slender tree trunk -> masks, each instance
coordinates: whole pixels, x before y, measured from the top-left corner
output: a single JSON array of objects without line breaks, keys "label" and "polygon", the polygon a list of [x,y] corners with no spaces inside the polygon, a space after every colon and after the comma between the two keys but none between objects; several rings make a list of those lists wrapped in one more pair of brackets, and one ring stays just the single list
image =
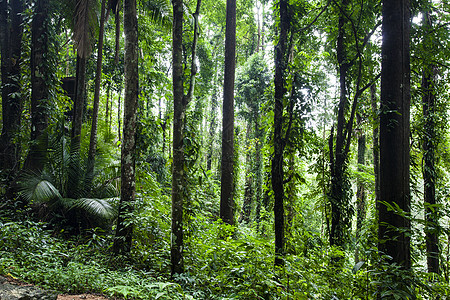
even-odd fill
[{"label": "slender tree trunk", "polygon": [[183,77],[184,73],[183,64],[183,50],[182,46],[183,34],[183,0],[173,0],[173,23],[172,34],[173,38],[172,43],[172,59],[173,69],[172,73],[173,81],[174,112],[173,135],[173,154],[172,177],[172,213],[171,236],[171,275],[179,274],[184,272],[183,247],[184,247],[183,236],[183,220],[184,190],[186,189],[185,160],[184,152],[185,148],[183,143],[186,114],[186,107],[192,98],[195,84],[195,76],[197,72],[195,64],[197,40],[198,40],[198,22],[201,0],[197,0],[196,10],[193,15],[194,21],[194,37],[192,45],[192,54],[189,86],[188,93],[184,96]]},{"label": "slender tree trunk", "polygon": [[264,133],[260,126],[260,122],[261,117],[259,115],[259,108],[258,108],[255,125],[256,144],[255,155],[255,188],[254,186],[255,193],[255,197],[254,197],[256,205],[256,214],[255,218],[257,222],[259,222],[263,189],[262,191],[263,178],[262,167],[263,163],[262,156],[262,149],[263,145]]},{"label": "slender tree trunk", "polygon": [[120,4],[122,0],[118,0],[117,2],[117,6],[115,9],[115,58],[114,60],[115,64],[118,64],[119,60],[120,44],[120,32],[121,26],[120,19],[121,21],[120,14]]},{"label": "slender tree trunk", "polygon": [[226,27],[225,52],[225,62],[223,100],[222,139],[221,179],[220,218],[226,223],[234,225],[234,213],[233,209],[234,205],[234,171],[234,92],[235,70],[236,25],[236,0],[227,0]]},{"label": "slender tree trunk", "polygon": [[31,64],[31,84],[32,88],[31,95],[31,145],[26,159],[24,165],[24,169],[39,173],[42,171],[46,160],[46,152],[48,144],[47,139],[40,138],[45,132],[48,126],[49,102],[49,86],[51,78],[49,62],[44,58],[49,55],[48,35],[49,17],[49,0],[42,0],[36,2],[31,31],[32,31]]},{"label": "slender tree trunk", "polygon": [[[372,133],[373,137],[373,161],[375,180],[375,201],[377,209],[376,209],[378,213],[379,209],[379,195],[380,191],[379,176],[379,126],[378,122],[374,122]],[[378,117],[378,108],[376,96],[376,85],[372,84],[370,88],[371,102],[372,109],[372,113],[375,119],[379,118]]]},{"label": "slender tree trunk", "polygon": [[107,89],[106,107],[105,116],[105,124],[107,127],[108,128],[107,133],[108,139],[111,132],[111,125],[109,121],[110,120],[110,116],[112,109],[112,102],[110,105],[111,91],[111,84],[108,80]]},{"label": "slender tree trunk", "polygon": [[98,44],[96,72],[94,94],[93,107],[93,111],[91,129],[89,149],[88,155],[87,168],[87,174],[86,179],[90,182],[92,179],[94,171],[95,158],[97,141],[98,116],[100,97],[100,89],[102,69],[103,48],[104,32],[104,27],[106,15],[106,0],[102,0],[101,7],[101,12],[99,34]]},{"label": "slender tree trunk", "polygon": [[121,129],[122,116],[121,109],[121,102],[122,86],[120,85],[118,96],[118,109],[117,113],[118,121],[118,140],[120,141],[122,140]]},{"label": "slender tree trunk", "polygon": [[80,155],[81,135],[85,94],[86,89],[85,88],[86,62],[86,57],[77,56],[76,86],[75,100],[73,106],[72,128],[71,135],[70,157],[69,166],[68,180],[67,193],[67,197],[72,198],[78,198],[82,195],[78,194],[80,182],[80,163],[81,159]]},{"label": "slender tree trunk", "polygon": [[[254,181],[252,155],[253,154],[251,150],[247,148],[246,159],[246,166],[247,164],[246,176],[244,192],[244,198],[242,210],[241,215],[238,222],[250,223],[250,218],[252,202],[254,194]],[[247,128],[246,137],[247,144],[250,144],[251,140],[251,136],[252,120],[248,120],[247,124]]]},{"label": "slender tree trunk", "polygon": [[383,39],[382,48],[381,101],[380,126],[380,195],[379,228],[379,249],[380,253],[391,256],[392,262],[400,265],[407,269],[411,268],[410,239],[410,223],[407,218],[389,209],[387,205],[399,207],[407,215],[410,211],[409,167],[410,163],[409,145],[410,89],[410,56],[409,52],[410,30],[410,11],[409,0],[401,0],[397,1],[383,0],[383,15],[382,32]]},{"label": "slender tree trunk", "polygon": [[290,26],[290,22],[288,14],[288,0],[279,0],[279,15],[280,19],[278,31],[278,42],[275,48],[275,75],[274,82],[275,86],[274,123],[274,135],[273,140],[274,148],[274,152],[272,160],[272,176],[271,180],[274,197],[275,253],[275,265],[279,266],[283,265],[283,258],[285,250],[284,221],[285,217],[284,208],[284,187],[283,182],[284,178],[283,163],[283,158],[284,142],[282,134],[283,124],[283,110],[284,112],[283,102],[287,90],[285,86],[286,81],[285,74],[287,63],[287,37]]},{"label": "slender tree trunk", "polygon": [[130,253],[132,242],[133,224],[131,220],[126,220],[128,215],[133,212],[135,197],[135,185],[136,127],[139,86],[138,65],[138,28],[137,19],[136,0],[124,0],[124,24],[125,46],[125,66],[124,64],[125,82],[124,113],[123,142],[121,148],[121,197],[119,207],[116,234],[113,246],[115,253]]},{"label": "slender tree trunk", "polygon": [[183,190],[185,186],[184,163],[185,165],[183,137],[185,121],[185,110],[183,100],[184,96],[183,81],[183,68],[182,43],[183,21],[183,0],[173,0],[173,46],[172,51],[173,73],[172,71],[173,81],[174,113],[173,134],[173,154],[172,177],[172,218],[171,251],[171,275],[183,273],[184,269],[183,252],[183,210],[184,194]]},{"label": "slender tree trunk", "polygon": [[[358,244],[360,237],[360,233],[366,214],[366,205],[365,188],[363,180],[358,179],[357,184],[357,192],[356,196],[357,200],[357,211],[356,234],[356,240]],[[364,133],[362,128],[360,128],[360,132],[358,134],[358,172],[362,172],[365,170],[361,167],[365,165],[366,140],[366,137]],[[355,261],[357,262],[360,260],[359,255],[359,249],[357,246],[355,253]],[[362,126],[361,116],[357,114],[357,123]]]},{"label": "slender tree trunk", "polygon": [[22,20],[23,2],[20,0],[10,0],[9,5],[10,9],[8,15],[8,1],[4,0],[0,2],[0,31],[2,94],[2,116],[3,124],[0,142],[0,161],[1,167],[9,180],[13,180],[19,170],[21,145],[18,136],[20,132],[22,109],[22,102],[20,80],[21,69],[20,67],[22,46],[21,46],[23,29]]},{"label": "slender tree trunk", "polygon": [[[331,207],[331,218],[330,245],[342,246],[345,242],[348,228],[351,219],[348,215],[350,200],[347,192],[349,188],[346,182],[347,155],[345,147],[347,142],[344,130],[346,123],[345,117],[348,105],[348,97],[347,74],[349,67],[347,49],[345,42],[345,29],[347,20],[342,11],[339,13],[338,26],[337,48],[336,48],[339,73],[339,86],[340,97],[338,107],[338,116],[336,130],[336,137],[334,147],[330,149],[331,183],[331,190],[329,196]],[[341,10],[347,10],[348,0],[342,0],[341,5]]]},{"label": "slender tree trunk", "polygon": [[[435,120],[436,92],[435,86],[436,82],[435,76],[437,69],[435,65],[426,62],[423,71],[422,85],[423,93],[422,99],[423,115],[425,121],[423,139],[423,167],[424,189],[425,214],[426,218],[425,232],[427,259],[428,272],[440,274],[439,261],[439,221],[438,208],[434,207],[437,202],[436,195],[436,182],[437,178],[435,162],[436,163],[435,153],[437,136],[435,130],[436,124]],[[435,49],[429,49],[432,44],[429,37],[429,33],[432,29],[430,11],[423,12],[423,26],[425,30],[424,45],[425,51]]]},{"label": "slender tree trunk", "polygon": [[216,133],[217,125],[217,115],[216,117],[217,112],[218,102],[217,95],[217,91],[215,90],[211,98],[211,109],[210,118],[209,139],[209,147],[207,157],[207,170],[212,170],[212,164],[214,149],[214,142]]}]

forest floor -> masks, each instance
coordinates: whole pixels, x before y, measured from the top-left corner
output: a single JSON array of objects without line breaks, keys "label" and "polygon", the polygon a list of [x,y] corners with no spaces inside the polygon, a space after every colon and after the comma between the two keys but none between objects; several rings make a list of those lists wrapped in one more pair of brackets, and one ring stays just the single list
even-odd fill
[{"label": "forest floor", "polygon": [[[57,299],[58,300],[106,300],[110,299],[102,295],[96,294],[82,293],[84,294],[73,294],[75,295],[67,294],[58,294]],[[11,284],[21,286],[32,286],[32,284],[27,283],[15,278],[11,276],[4,276],[4,277],[9,284]]]},{"label": "forest floor", "polygon": [[57,300],[77,300],[81,299],[86,300],[107,300],[109,299],[105,297],[100,295],[92,294],[79,294],[75,295],[59,294],[57,298]]}]

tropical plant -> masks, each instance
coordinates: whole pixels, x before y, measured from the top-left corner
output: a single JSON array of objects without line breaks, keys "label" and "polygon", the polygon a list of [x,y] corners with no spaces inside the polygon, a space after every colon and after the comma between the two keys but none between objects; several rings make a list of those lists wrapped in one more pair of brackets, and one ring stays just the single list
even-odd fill
[{"label": "tropical plant", "polygon": [[[42,147],[37,151],[44,151],[43,156],[48,157],[42,171],[30,171],[22,173],[19,183],[19,194],[37,210],[38,216],[47,220],[65,223],[68,228],[77,232],[81,229],[93,227],[110,225],[111,220],[116,216],[116,210],[114,206],[118,196],[117,188],[114,184],[118,176],[119,167],[115,165],[100,155],[96,165],[96,170],[91,181],[87,181],[75,183],[70,180],[74,178],[83,178],[86,174],[86,164],[75,160],[79,159],[79,155],[71,155],[68,146],[68,139],[64,134],[64,130],[57,130],[55,134],[47,132],[39,139],[38,144],[44,145],[48,143],[48,149]],[[74,185],[78,187],[74,194],[77,197],[68,197],[68,187]]]}]

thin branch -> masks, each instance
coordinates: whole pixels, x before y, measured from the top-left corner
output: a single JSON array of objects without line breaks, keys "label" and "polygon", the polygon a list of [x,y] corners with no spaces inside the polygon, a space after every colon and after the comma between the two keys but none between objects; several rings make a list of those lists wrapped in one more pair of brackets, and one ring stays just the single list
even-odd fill
[{"label": "thin branch", "polygon": [[314,25],[314,24],[318,19],[325,11],[328,7],[330,3],[330,0],[329,0],[325,6],[322,9],[319,13],[309,24],[304,27],[299,29],[296,33],[299,33],[304,31],[307,30]]}]

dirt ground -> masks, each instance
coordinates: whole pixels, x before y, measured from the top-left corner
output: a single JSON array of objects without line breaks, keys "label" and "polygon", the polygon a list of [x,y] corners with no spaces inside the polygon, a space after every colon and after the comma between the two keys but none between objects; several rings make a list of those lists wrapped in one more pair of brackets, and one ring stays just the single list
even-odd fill
[{"label": "dirt ground", "polygon": [[[59,294],[57,298],[57,300],[109,300],[109,298],[96,294],[78,294],[74,295],[64,294]],[[31,286],[31,284],[21,281],[11,276],[7,275],[3,277],[8,283],[16,285],[25,286]]]},{"label": "dirt ground", "polygon": [[57,300],[107,300],[109,299],[105,297],[100,295],[88,294],[69,295],[64,294],[60,294],[59,296],[58,294]]}]

